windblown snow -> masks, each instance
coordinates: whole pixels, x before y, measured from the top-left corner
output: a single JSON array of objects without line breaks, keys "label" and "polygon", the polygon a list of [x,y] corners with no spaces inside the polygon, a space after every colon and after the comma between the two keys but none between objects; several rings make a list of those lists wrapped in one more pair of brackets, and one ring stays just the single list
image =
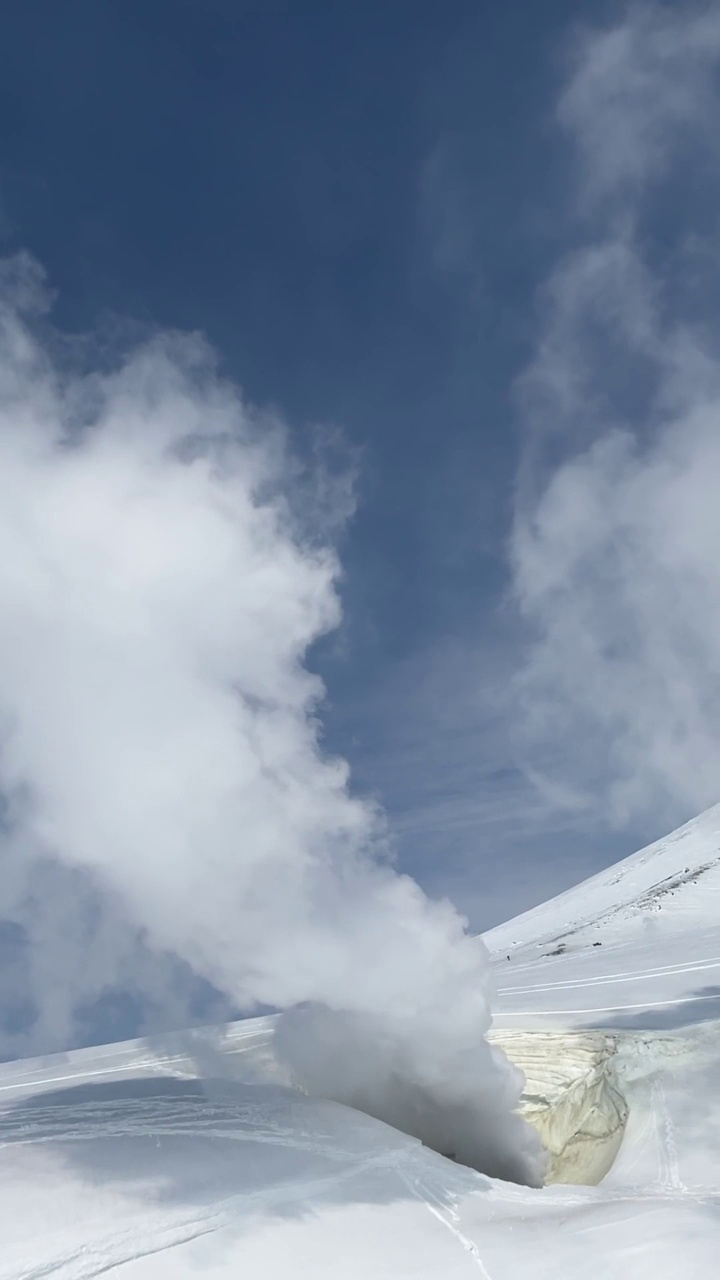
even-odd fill
[{"label": "windblown snow", "polygon": [[595,1280],[675,1280],[678,1274],[714,1279],[720,1242],[720,928],[720,806],[652,847],[489,934],[498,993],[494,1035],[527,1075],[522,1105],[551,1152],[550,1185],[537,1191],[478,1174],[360,1111],[298,1091],[274,1052],[275,1021],[256,1019],[209,1031],[8,1064],[0,1072],[1,1135],[0,1170],[1,1280],[46,1276],[78,1280],[102,1274],[136,1280],[210,1276],[393,1278],[548,1280],[569,1276]]}]

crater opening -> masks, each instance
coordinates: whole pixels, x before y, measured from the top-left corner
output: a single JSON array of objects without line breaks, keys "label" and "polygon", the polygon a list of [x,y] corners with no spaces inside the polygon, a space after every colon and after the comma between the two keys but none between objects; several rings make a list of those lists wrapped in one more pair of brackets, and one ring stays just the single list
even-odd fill
[{"label": "crater opening", "polygon": [[[362,1050],[367,1029],[362,1025],[357,1036],[338,1049],[336,1036],[320,1043],[334,1051],[320,1054],[312,1037],[293,1036],[278,1045],[278,1027],[274,1035],[274,1057],[286,1083],[312,1096],[327,1098],[348,1105],[416,1138],[439,1154],[494,1178],[536,1187],[553,1184],[596,1185],[606,1177],[620,1152],[629,1112],[617,1069],[618,1034],[600,1031],[495,1030],[487,1039],[524,1073],[525,1085],[514,1115],[502,1112],[495,1124],[493,1112],[487,1105],[468,1105],[468,1094],[456,1093],[447,1081],[443,1088],[427,1089],[405,1074],[386,1068],[382,1055],[369,1057]],[[534,1129],[547,1156],[546,1167],[530,1134],[518,1117]]]},{"label": "crater opening", "polygon": [[628,1109],[615,1068],[618,1036],[601,1032],[549,1032],[504,1030],[491,1033],[489,1037],[526,1076],[519,1112],[537,1131],[549,1155],[545,1184],[598,1185],[611,1170],[621,1146],[628,1116]]}]

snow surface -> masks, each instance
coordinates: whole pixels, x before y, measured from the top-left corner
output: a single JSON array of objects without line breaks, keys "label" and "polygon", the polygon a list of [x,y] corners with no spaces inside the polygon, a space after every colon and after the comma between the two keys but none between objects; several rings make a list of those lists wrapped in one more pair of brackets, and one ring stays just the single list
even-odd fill
[{"label": "snow surface", "polygon": [[614,1115],[620,1127],[620,1151],[603,1146],[608,1171],[598,1186],[552,1184],[537,1192],[485,1177],[455,1164],[384,1124],[337,1104],[304,1096],[288,1088],[272,1056],[273,1020],[259,1019],[216,1031],[81,1051],[0,1067],[0,1280],[76,1280],[101,1274],[131,1280],[183,1280],[192,1276],[366,1280],[483,1277],[487,1280],[677,1280],[678,1275],[705,1280],[720,1272],[720,806],[659,843],[487,935],[497,980],[496,1038],[526,1071],[525,1111],[557,1149],[560,1176],[578,1174],[588,1141],[610,1142]]}]

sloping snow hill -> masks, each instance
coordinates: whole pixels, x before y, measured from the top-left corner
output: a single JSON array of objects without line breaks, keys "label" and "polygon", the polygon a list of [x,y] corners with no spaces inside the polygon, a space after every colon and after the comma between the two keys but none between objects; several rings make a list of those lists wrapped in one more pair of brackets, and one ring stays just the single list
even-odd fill
[{"label": "sloping snow hill", "polygon": [[273,1020],[259,1019],[211,1032],[95,1049],[0,1067],[0,1280],[74,1280],[101,1275],[129,1280],[181,1280],[185,1277],[326,1280],[471,1280],[677,1280],[677,1275],[716,1280],[720,1267],[720,807],[643,852],[489,934],[498,991],[495,1037],[526,1071],[525,1111],[553,1152],[552,1184],[538,1192],[489,1179],[454,1164],[387,1126],[334,1103],[302,1096],[284,1085],[272,1055]]}]

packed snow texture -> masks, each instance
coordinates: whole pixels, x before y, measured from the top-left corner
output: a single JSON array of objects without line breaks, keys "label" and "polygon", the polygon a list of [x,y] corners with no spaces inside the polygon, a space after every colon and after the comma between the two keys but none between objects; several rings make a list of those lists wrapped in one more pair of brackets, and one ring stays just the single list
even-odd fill
[{"label": "packed snow texture", "polygon": [[[111,368],[70,371],[50,358],[61,345],[41,313],[47,300],[37,265],[21,256],[0,273],[0,588],[4,608],[0,649],[0,789],[5,799],[1,915],[22,933],[28,1002],[35,1017],[19,1019],[23,1037],[44,1050],[69,1044],[76,1007],[125,979],[138,934],[147,953],[178,956],[238,1007],[313,1005],[302,1017],[302,1072],[322,1071],[326,1094],[344,1097],[348,1047],[358,1048],[352,1097],[372,1112],[399,1119],[399,1095],[420,1098],[427,1116],[453,1108],[476,1136],[467,1153],[532,1183],[542,1180],[543,1150],[532,1131],[512,1113],[522,1088],[521,1074],[487,1044],[490,980],[486,950],[450,904],[432,901],[385,860],[378,814],[349,790],[347,765],[321,752],[318,711],[324,688],[305,664],[309,646],[339,623],[338,563],[330,543],[306,519],[312,485],[338,515],[322,476],[309,479],[289,455],[280,424],[244,404],[236,388],[220,378],[200,338],[159,334]],[[289,1058],[299,1059],[291,1020],[284,1040]],[[157,1003],[175,993],[158,980]]]}]

